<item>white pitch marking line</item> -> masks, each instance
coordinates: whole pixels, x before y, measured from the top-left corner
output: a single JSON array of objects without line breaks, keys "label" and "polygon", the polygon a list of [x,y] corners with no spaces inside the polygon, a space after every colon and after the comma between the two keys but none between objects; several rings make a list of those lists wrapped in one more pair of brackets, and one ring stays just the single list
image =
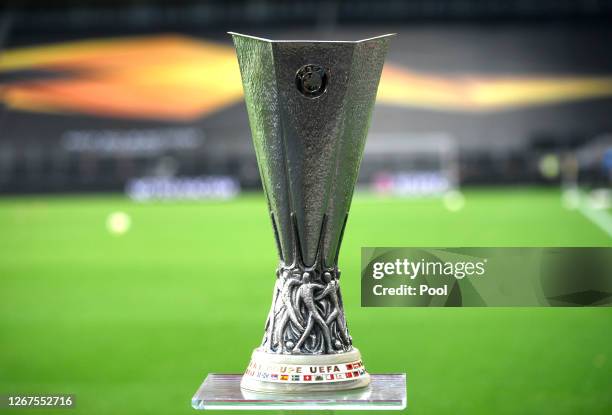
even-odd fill
[{"label": "white pitch marking line", "polygon": [[578,206],[578,210],[588,219],[606,233],[612,238],[612,216],[604,210],[599,210],[591,208],[585,195],[581,191],[580,196],[580,201]]}]

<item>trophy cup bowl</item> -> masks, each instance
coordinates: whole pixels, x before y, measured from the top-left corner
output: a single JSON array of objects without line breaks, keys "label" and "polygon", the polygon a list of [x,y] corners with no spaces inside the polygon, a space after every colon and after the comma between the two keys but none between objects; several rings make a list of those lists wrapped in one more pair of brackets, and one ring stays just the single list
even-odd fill
[{"label": "trophy cup bowl", "polygon": [[274,41],[230,32],[236,48],[254,146],[280,259],[272,301],[261,345],[255,350],[241,382],[241,388],[258,392],[298,392],[344,390],[368,386],[370,379],[347,328],[339,285],[338,255],[346,223],[390,35],[353,42],[339,41]]}]

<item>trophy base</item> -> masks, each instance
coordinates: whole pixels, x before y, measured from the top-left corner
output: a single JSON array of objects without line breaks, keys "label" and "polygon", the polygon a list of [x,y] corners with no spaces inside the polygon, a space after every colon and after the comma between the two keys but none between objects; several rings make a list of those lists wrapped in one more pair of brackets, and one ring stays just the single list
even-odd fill
[{"label": "trophy base", "polygon": [[388,374],[371,374],[371,384],[366,388],[344,391],[277,393],[255,392],[244,389],[239,386],[243,375],[237,374],[226,374],[210,373],[194,395],[191,401],[193,408],[201,410],[265,410],[272,411],[287,410],[291,411],[302,410],[402,410],[406,408],[406,377],[404,373]]},{"label": "trophy base", "polygon": [[253,352],[251,361],[240,383],[241,388],[252,391],[274,393],[283,393],[348,390],[366,387],[370,384],[370,376],[366,371],[361,360],[361,355],[358,349],[343,353],[319,355],[299,355],[267,353],[258,349]]}]

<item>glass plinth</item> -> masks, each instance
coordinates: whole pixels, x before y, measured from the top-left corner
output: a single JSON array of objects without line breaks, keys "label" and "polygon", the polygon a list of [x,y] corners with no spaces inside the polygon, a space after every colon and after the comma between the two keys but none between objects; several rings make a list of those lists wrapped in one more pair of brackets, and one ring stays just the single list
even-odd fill
[{"label": "glass plinth", "polygon": [[192,399],[192,406],[196,409],[231,410],[269,410],[273,409],[282,410],[403,410],[406,406],[406,375],[402,374],[371,374],[371,384],[365,388],[346,391],[324,392],[312,392],[308,394],[282,393],[264,393],[247,391],[240,388],[241,374],[209,374],[204,381]]}]

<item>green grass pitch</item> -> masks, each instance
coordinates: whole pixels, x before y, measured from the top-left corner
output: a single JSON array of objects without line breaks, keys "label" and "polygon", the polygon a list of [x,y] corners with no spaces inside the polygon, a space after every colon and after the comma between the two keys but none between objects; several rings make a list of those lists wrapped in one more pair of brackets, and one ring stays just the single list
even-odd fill
[{"label": "green grass pitch", "polygon": [[[271,296],[277,260],[270,222],[262,195],[253,194],[228,202],[201,202],[137,204],[121,197],[32,197],[0,199],[0,393],[75,393],[78,407],[66,414],[190,414],[190,398],[208,372],[242,372],[261,338]],[[528,189],[467,190],[464,210],[449,213],[437,199],[406,200],[357,195],[353,203],[340,258],[343,291],[349,327],[370,372],[406,372],[408,377],[408,411],[412,414],[610,414],[612,410],[612,309],[604,308],[365,309],[359,306],[359,253],[362,246],[611,246],[611,238],[578,212],[562,208],[558,190]],[[124,211],[131,216],[132,226],[123,236],[110,235],[104,223],[112,211]],[[49,412],[45,410],[20,410],[20,414]]]}]

